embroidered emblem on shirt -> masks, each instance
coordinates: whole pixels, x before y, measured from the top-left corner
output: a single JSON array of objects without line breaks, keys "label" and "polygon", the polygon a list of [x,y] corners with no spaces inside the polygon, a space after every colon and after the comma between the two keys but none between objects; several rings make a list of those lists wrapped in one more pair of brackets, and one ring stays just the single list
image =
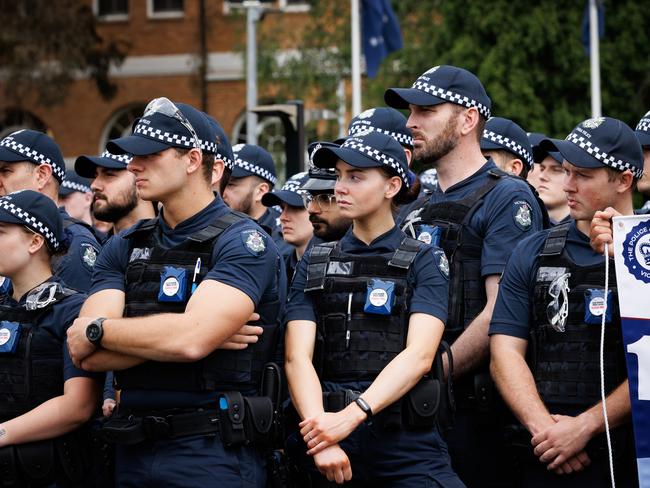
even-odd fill
[{"label": "embroidered emblem on shirt", "polygon": [[264,253],[266,249],[266,245],[265,238],[259,231],[255,230],[246,230],[241,232],[242,240],[246,248],[249,252],[255,256],[259,256]]},{"label": "embroidered emblem on shirt", "polygon": [[97,257],[98,252],[92,245],[88,244],[82,244],[83,249],[82,259],[85,264],[89,267],[94,267]]},{"label": "embroidered emblem on shirt", "polygon": [[443,250],[438,249],[434,251],[434,256],[436,260],[437,265],[440,271],[445,278],[449,279],[450,269],[448,260]]},{"label": "embroidered emblem on shirt", "polygon": [[514,204],[514,218],[515,222],[520,229],[526,231],[531,227],[532,223],[532,213],[530,205],[525,201],[515,201]]}]

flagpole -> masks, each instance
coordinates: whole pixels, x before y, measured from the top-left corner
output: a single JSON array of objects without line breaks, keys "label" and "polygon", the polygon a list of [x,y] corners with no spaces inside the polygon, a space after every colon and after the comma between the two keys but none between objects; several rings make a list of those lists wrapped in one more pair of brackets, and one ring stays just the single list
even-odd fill
[{"label": "flagpole", "polygon": [[352,49],[352,64],[351,68],[352,84],[352,117],[361,113],[361,48],[360,9],[359,0],[351,0],[351,27]]},{"label": "flagpole", "polygon": [[590,45],[590,60],[591,82],[591,107],[592,117],[599,117],[602,115],[601,100],[600,73],[599,48],[599,30],[598,13],[596,0],[589,0]]}]

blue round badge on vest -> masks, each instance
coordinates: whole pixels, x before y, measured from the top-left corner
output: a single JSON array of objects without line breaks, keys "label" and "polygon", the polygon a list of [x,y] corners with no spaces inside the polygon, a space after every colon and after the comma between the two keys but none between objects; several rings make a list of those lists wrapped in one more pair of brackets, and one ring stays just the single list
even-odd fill
[{"label": "blue round badge on vest", "polygon": [[265,253],[267,248],[266,237],[260,233],[258,230],[252,229],[248,230],[241,231],[241,237],[245,247],[248,252],[255,256],[260,256]]}]

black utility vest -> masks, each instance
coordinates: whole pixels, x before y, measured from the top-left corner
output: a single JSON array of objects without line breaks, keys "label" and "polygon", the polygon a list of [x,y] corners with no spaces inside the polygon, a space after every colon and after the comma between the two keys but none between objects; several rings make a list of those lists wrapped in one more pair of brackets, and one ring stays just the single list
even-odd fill
[{"label": "black utility vest", "polygon": [[[405,348],[408,328],[409,308],[411,291],[407,283],[407,274],[422,244],[417,240],[406,237],[394,253],[368,256],[348,254],[340,251],[340,243],[335,242],[318,245],[313,248],[310,256],[305,291],[313,293],[316,308],[317,336],[314,363],[322,381],[373,381],[387,364]],[[369,283],[374,279],[395,283],[390,316],[364,312]]]},{"label": "black utility vest", "polygon": [[[191,285],[197,259],[201,259],[200,271],[194,281],[198,285],[214,265],[212,254],[219,236],[232,225],[248,217],[231,211],[200,231],[189,237],[182,243],[171,248],[164,248],[161,243],[157,218],[143,221],[123,235],[130,243],[129,262],[126,272],[126,294],[125,317],[137,317],[163,313],[183,313],[190,298]],[[138,366],[115,372],[116,388],[121,389],[161,390],[195,392],[229,390],[245,391],[258,387],[264,365],[269,361],[276,348],[279,326],[276,312],[280,298],[274,302],[266,302],[255,310],[264,319],[272,323],[255,323],[265,329],[259,341],[240,351],[216,350],[203,359],[192,363],[148,361]],[[178,302],[158,302],[158,295],[165,266],[185,269],[187,281],[184,299]]]},{"label": "black utility vest", "polygon": [[27,412],[50,399],[63,394],[63,339],[53,336],[51,332],[40,327],[41,320],[51,311],[52,306],[77,292],[70,289],[64,289],[54,297],[55,301],[43,308],[28,311],[24,306],[14,306],[0,305],[0,320],[18,323],[20,327],[20,338],[14,353],[0,353],[0,422],[14,418]]},{"label": "black utility vest", "polygon": [[[574,405],[586,408],[600,401],[600,357],[599,353],[601,332],[600,318],[597,324],[585,324],[585,296],[590,289],[604,290],[605,274],[605,264],[578,266],[570,257],[564,248],[571,223],[565,223],[551,229],[539,257],[539,266],[532,299],[531,342],[528,359],[540,396],[546,405]],[[614,263],[610,259],[609,288],[611,295],[611,322],[606,324],[604,355],[605,389],[607,395],[627,377],[622,340]],[[568,314],[562,333],[551,326],[548,309],[554,298],[549,292],[550,285],[559,275],[570,273],[568,280]],[[559,306],[551,306],[551,310],[557,310]],[[563,300],[560,295],[559,304]]]}]

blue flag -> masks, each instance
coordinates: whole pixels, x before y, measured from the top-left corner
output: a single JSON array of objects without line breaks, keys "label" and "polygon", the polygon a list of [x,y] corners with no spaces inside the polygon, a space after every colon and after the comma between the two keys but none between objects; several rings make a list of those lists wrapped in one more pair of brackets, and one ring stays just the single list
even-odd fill
[{"label": "blue flag", "polygon": [[366,67],[367,75],[371,78],[375,77],[382,61],[389,53],[396,51],[402,48],[402,38],[397,18],[390,4],[390,0],[362,0],[362,17],[363,47],[366,63]]},{"label": "blue flag", "polygon": [[[590,56],[590,29],[589,0],[586,0],[582,22],[582,42],[586,55]],[[598,24],[598,39],[603,39],[605,32],[605,11],[604,2],[601,0],[596,0]]]}]

